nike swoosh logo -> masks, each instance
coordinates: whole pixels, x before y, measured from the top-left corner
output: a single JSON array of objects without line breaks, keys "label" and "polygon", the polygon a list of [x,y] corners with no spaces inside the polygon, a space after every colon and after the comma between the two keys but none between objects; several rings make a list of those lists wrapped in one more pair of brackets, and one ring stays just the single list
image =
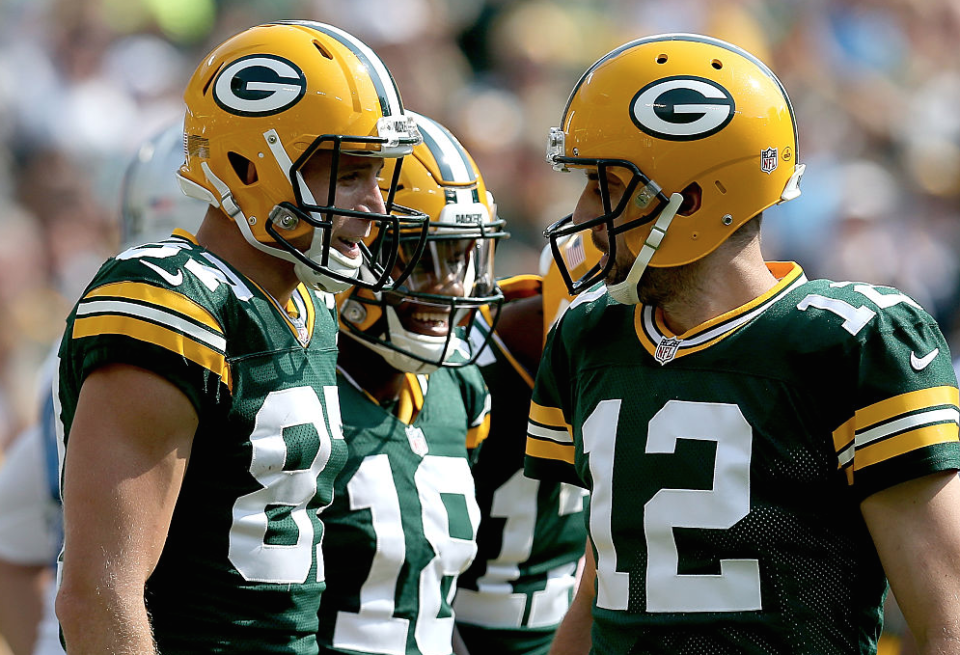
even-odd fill
[{"label": "nike swoosh logo", "polygon": [[916,371],[920,371],[926,368],[936,357],[939,353],[939,348],[937,348],[922,358],[919,358],[911,351],[910,361],[912,368]]},{"label": "nike swoosh logo", "polygon": [[183,272],[178,270],[175,275],[171,274],[160,267],[147,261],[141,260],[141,263],[154,271],[164,279],[168,283],[172,286],[179,286],[183,281]]}]

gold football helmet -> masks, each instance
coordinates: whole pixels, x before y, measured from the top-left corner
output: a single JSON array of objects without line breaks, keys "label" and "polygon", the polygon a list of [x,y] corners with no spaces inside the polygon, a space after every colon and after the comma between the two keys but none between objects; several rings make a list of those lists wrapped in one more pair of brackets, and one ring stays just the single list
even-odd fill
[{"label": "gold football helmet", "polygon": [[[646,266],[672,267],[698,260],[714,250],[739,227],[771,205],[797,198],[804,165],[798,163],[797,131],[792,106],[780,81],[766,65],[736,46],[712,38],[686,34],[669,34],[636,40],[615,49],[589,68],[574,88],[563,113],[561,125],[550,130],[546,160],[558,170],[580,168],[597,174],[603,214],[575,225],[569,215],[544,230],[568,288],[574,295],[606,278],[617,258],[617,235],[621,234],[635,261],[625,281],[608,285],[612,297],[627,304],[637,304],[637,285]],[[575,280],[564,263],[558,245],[564,237],[604,225],[610,248],[604,264]],[[606,178],[612,172],[626,189],[614,207]]]},{"label": "gold football helmet", "polygon": [[[399,286],[378,293],[365,289],[354,289],[339,295],[343,333],[376,351],[394,368],[410,373],[428,373],[441,366],[458,367],[472,363],[483,347],[471,347],[469,333],[474,323],[473,316],[481,306],[502,304],[503,296],[494,279],[493,258],[495,241],[506,236],[494,202],[473,159],[449,131],[434,120],[411,112],[424,139],[403,163],[396,195],[396,206],[409,212],[424,212],[430,217],[428,235],[424,246],[417,230],[401,232],[399,260],[405,268],[412,261],[416,263],[409,275],[397,277]],[[392,164],[384,167],[383,182],[390,179]]]},{"label": "gold football helmet", "polygon": [[[336,206],[336,182],[341,153],[390,159],[407,155],[420,140],[413,118],[405,113],[395,81],[380,58],[357,38],[333,26],[309,21],[286,21],[253,27],[225,41],[205,58],[188,83],[184,96],[187,108],[184,126],[185,162],[179,173],[184,192],[223,209],[236,222],[247,241],[257,249],[292,262],[302,282],[332,292],[355,284],[379,289],[388,283],[392,265],[384,270],[380,263],[395,263],[400,230],[419,227],[425,235],[426,217],[361,212]],[[376,238],[361,246],[362,256],[354,261],[330,246],[334,215],[358,217],[374,221]],[[327,198],[314,198],[299,171],[319,149],[332,152],[329,193]],[[310,238],[310,247],[304,253],[290,242]],[[369,276],[363,280],[356,279],[361,262],[367,264]]]}]

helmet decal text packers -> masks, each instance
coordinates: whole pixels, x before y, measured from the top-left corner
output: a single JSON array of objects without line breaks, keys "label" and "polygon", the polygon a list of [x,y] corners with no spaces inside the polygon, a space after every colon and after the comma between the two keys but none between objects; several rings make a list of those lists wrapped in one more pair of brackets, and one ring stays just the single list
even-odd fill
[{"label": "helmet decal text packers", "polygon": [[307,84],[303,73],[293,62],[278,56],[263,54],[243,57],[230,64],[219,74],[213,88],[214,99],[222,109],[239,116],[266,116],[280,113],[297,103],[306,92]]},{"label": "helmet decal text packers", "polygon": [[719,132],[730,122],[735,112],[735,103],[731,94],[716,82],[701,77],[685,76],[674,76],[655,81],[643,87],[634,97],[631,103],[631,118],[640,129],[651,136],[667,140],[686,141],[701,139]]}]

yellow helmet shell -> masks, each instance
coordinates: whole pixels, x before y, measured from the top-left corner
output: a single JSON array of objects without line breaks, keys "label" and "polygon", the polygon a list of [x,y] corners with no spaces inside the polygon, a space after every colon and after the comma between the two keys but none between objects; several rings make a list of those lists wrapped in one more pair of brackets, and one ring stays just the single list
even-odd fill
[{"label": "yellow helmet shell", "polygon": [[[381,60],[362,42],[335,27],[307,21],[258,25],[227,40],[208,55],[190,78],[185,91],[186,115],[184,123],[185,162],[180,175],[220,199],[224,193],[210,179],[203,166],[225,184],[246,219],[257,242],[276,246],[276,242],[265,230],[269,214],[281,201],[297,204],[290,169],[281,159],[294,163],[324,134],[360,137],[376,136],[384,118],[403,118],[402,103],[395,82]],[[381,145],[344,141],[343,151],[393,157],[410,152],[393,152]],[[305,221],[284,234],[292,240],[313,230]],[[246,162],[252,162],[257,172],[253,181],[246,179]]]},{"label": "yellow helmet shell", "polygon": [[[408,112],[415,120],[424,140],[413,149],[412,156],[403,159],[395,203],[418,210],[427,215],[433,228],[473,228],[480,224],[492,223],[496,217],[484,180],[473,158],[452,133],[436,121],[414,112]],[[381,175],[382,186],[392,178],[395,162],[387,160]],[[458,215],[447,208],[454,206],[468,209],[473,204],[475,213]]]},{"label": "yellow helmet shell", "polygon": [[[338,296],[342,332],[378,353],[395,369],[413,373],[427,373],[441,366],[458,367],[471,364],[483,348],[471,342],[469,334],[473,327],[472,315],[483,306],[501,304],[504,297],[494,278],[494,242],[507,235],[476,163],[459,141],[447,128],[431,118],[410,112],[423,139],[402,162],[393,203],[398,212],[412,210],[425,214],[429,220],[424,242],[426,266],[416,267],[399,288],[380,294],[361,289],[345,292]],[[418,304],[432,311],[446,314],[449,332],[446,337],[423,334],[407,328],[398,314],[397,306],[400,300]],[[396,174],[395,163],[387,160],[380,176],[381,187],[388,186]],[[401,235],[408,258],[420,233]],[[437,281],[458,279],[461,287],[455,293]],[[465,326],[466,332],[461,336],[457,335],[456,326]]]},{"label": "yellow helmet shell", "polygon": [[[711,38],[676,33],[638,40],[616,49],[590,67],[573,90],[563,115],[561,126],[564,157],[624,161],[634,164],[666,197],[699,186],[702,202],[692,211],[677,214],[649,265],[663,267],[678,266],[700,259],[715,249],[742,224],[772,205],[797,196],[797,132],[792,106],[781,83],[766,65],[736,46]],[[654,215],[649,222],[625,233],[627,244],[636,256],[649,235]],[[640,187],[624,213],[629,219],[651,211]],[[612,170],[629,182],[629,170],[621,168]]]}]

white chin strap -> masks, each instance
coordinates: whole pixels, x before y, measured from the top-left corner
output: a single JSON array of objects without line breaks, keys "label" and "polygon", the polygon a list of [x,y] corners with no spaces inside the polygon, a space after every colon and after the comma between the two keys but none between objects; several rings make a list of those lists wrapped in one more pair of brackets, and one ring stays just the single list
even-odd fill
[{"label": "white chin strap", "polygon": [[[445,352],[444,346],[447,342],[447,337],[436,337],[412,333],[404,329],[393,307],[384,307],[391,343],[397,348],[435,362],[444,362],[456,351],[460,341],[456,336],[452,336]],[[386,346],[354,335],[348,330],[342,330],[343,333],[376,352],[391,366],[400,371],[416,374],[429,374],[439,369],[439,364],[424,362]]]},{"label": "white chin strap", "polygon": [[[316,289],[332,293],[342,292],[353,285],[349,282],[338,280],[319,272],[297,260],[294,269],[297,276],[303,283]],[[338,274],[350,279],[357,279],[363,261],[362,257],[349,258],[330,245],[327,268]],[[275,130],[270,130],[264,133],[268,147],[281,169],[288,175],[293,168],[293,164]],[[303,254],[318,265],[322,260],[323,246],[323,232],[314,227],[310,248]],[[305,203],[316,207],[317,203],[311,191],[298,170],[294,177]],[[321,216],[315,212],[310,212],[317,221],[322,220]]]},{"label": "white chin strap", "polygon": [[[300,262],[296,263],[294,271],[300,280],[313,288],[332,293],[337,293],[345,290],[354,285],[350,282],[342,281],[328,276]],[[328,268],[340,275],[355,280],[359,275],[363,261],[362,257],[352,258],[346,256],[331,246],[329,250]],[[305,254],[315,262],[319,262],[319,257],[314,256],[314,243]],[[314,229],[314,241],[322,241],[320,230]],[[318,248],[323,248],[318,244]]]},{"label": "white chin strap", "polygon": [[622,304],[631,305],[639,304],[638,287],[641,277],[656,252],[659,248],[668,229],[683,201],[683,196],[677,193],[672,194],[668,203],[660,213],[645,242],[634,262],[625,280],[619,283],[607,286],[609,294],[613,299]]}]

